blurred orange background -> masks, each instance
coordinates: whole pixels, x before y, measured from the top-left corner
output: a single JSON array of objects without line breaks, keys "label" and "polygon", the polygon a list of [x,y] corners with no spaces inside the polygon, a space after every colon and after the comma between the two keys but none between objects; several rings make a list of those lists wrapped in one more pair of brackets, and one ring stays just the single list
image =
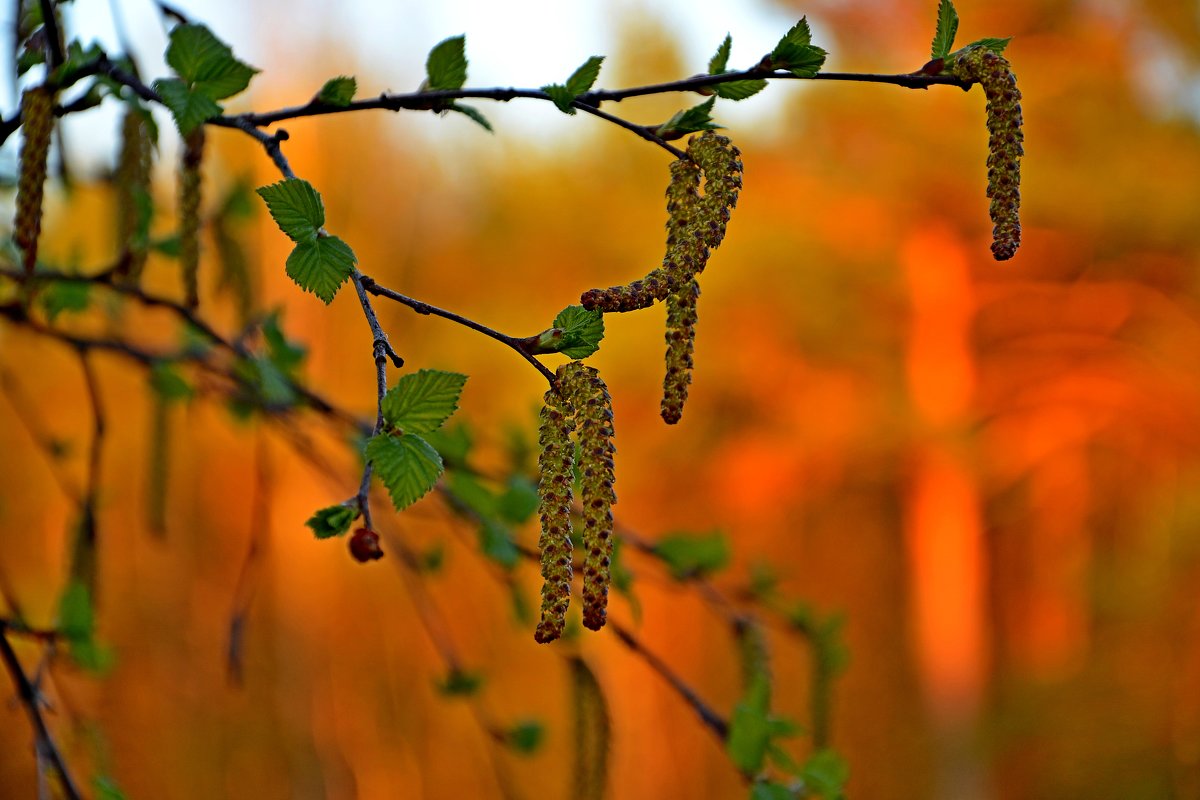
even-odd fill
[{"label": "blurred orange background", "polygon": [[[714,585],[739,597],[757,564],[770,564],[787,596],[844,616],[851,664],[833,688],[832,746],[850,762],[850,798],[1160,798],[1200,796],[1200,271],[1200,18],[1194,4],[960,0],[960,42],[1005,35],[1024,98],[1023,247],[1011,263],[990,260],[983,93],[782,80],[748,102],[771,112],[728,128],[745,161],[745,189],[727,238],[703,276],[695,380],[681,425],[660,422],[662,308],[608,318],[598,366],[615,398],[619,522],[650,541],[669,532],[725,530],[735,555]],[[568,658],[581,654],[606,692],[612,723],[608,797],[745,797],[746,785],[690,707],[608,631],[542,647],[513,612],[509,588],[443,503],[432,497],[399,516],[375,499],[379,527],[421,552],[444,545],[445,567],[416,577],[394,556],[364,567],[350,560],[341,541],[314,541],[303,520],[355,493],[359,467],[340,430],[309,414],[298,428],[328,470],[315,469],[277,425],[234,422],[219,401],[201,398],[171,411],[167,533],[156,539],[145,525],[150,416],[143,371],[115,357],[95,356],[108,422],[99,513],[99,633],[118,655],[112,673],[98,678],[57,662],[48,681],[50,720],[79,776],[110,772],[128,797],[570,797],[573,744]],[[552,118],[536,137],[499,125],[491,137],[461,117],[371,112],[289,122],[285,153],[324,196],[330,231],[345,239],[378,282],[519,336],[539,332],[584,289],[636,279],[661,260],[667,154],[594,118]],[[53,626],[76,510],[55,481],[83,482],[91,423],[77,357],[7,322],[0,325],[0,365],[17,385],[0,404],[0,573],[32,623]],[[516,356],[473,332],[380,300],[375,306],[407,368],[445,368],[470,374],[459,417],[473,429],[480,469],[503,469],[513,428],[530,438],[545,382]],[[261,210],[241,232],[265,308],[282,307],[284,331],[309,347],[305,378],[338,405],[369,417],[375,397],[370,335],[350,289],[327,308],[283,275],[288,242]],[[740,694],[736,648],[726,625],[688,584],[674,584],[654,561],[629,554],[641,615],[617,598],[611,614],[726,716]],[[779,3],[769,13],[811,17],[837,71],[906,72],[925,62],[935,0]],[[361,97],[420,80],[358,68],[353,40],[329,40],[312,55],[285,47],[287,20],[264,7],[259,23],[218,36],[258,42],[261,76],[231,111],[301,104],[332,74],[357,73]],[[72,192],[52,191],[43,243],[48,262],[98,269],[115,256],[108,183],[81,173]],[[599,83],[611,88],[687,77],[705,65],[682,61],[670,18],[633,5]],[[260,186],[279,178],[256,144],[233,130],[210,131],[209,204],[241,178]],[[803,639],[772,627],[775,710],[808,724],[808,652]],[[32,736],[18,704],[0,703],[0,796],[34,796]],[[475,700],[440,695],[446,646],[486,680]],[[547,739],[531,756],[496,745],[486,727],[540,719]],[[237,331],[233,304],[217,295],[207,240],[202,310],[223,332]],[[699,98],[668,96],[611,107],[636,122],[657,122]],[[243,682],[229,682],[224,652],[232,612],[246,607]],[[13,405],[13,394],[68,451],[52,465]],[[165,347],[178,338],[170,318],[147,312],[129,335]],[[146,285],[177,295],[175,262],[155,256]],[[172,231],[169,162],[162,170],[156,231]],[[519,593],[536,604],[536,565],[515,571]],[[727,14],[738,66],[754,56],[738,48],[739,11]],[[103,331],[101,311],[61,322]],[[16,642],[31,670],[40,649]]]}]

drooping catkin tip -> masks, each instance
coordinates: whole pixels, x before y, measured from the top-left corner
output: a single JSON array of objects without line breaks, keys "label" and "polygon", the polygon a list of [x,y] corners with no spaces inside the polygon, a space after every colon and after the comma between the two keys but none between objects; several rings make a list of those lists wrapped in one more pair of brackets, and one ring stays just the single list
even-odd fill
[{"label": "drooping catkin tip", "polygon": [[22,255],[22,264],[27,274],[32,274],[36,267],[43,206],[44,186],[47,176],[47,160],[53,126],[54,93],[46,86],[36,86],[24,90],[21,101],[23,136],[19,159],[19,170],[14,228],[14,239]]}]

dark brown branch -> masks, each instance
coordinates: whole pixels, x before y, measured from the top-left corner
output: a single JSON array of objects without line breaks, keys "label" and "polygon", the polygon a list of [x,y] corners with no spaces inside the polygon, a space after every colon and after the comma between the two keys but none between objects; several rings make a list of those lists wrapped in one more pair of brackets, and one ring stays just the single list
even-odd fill
[{"label": "dark brown branch", "polygon": [[59,776],[64,795],[70,800],[82,800],[82,796],[58,747],[41,713],[39,693],[25,672],[7,637],[7,624],[0,620],[0,657],[16,688],[18,696],[34,730],[37,750],[47,758]]},{"label": "dark brown branch", "polygon": [[649,127],[637,125],[614,115],[609,114],[592,105],[586,104],[577,100],[572,105],[582,111],[610,122],[632,132],[636,135],[661,147],[669,152],[678,159],[686,159],[688,155],[669,144],[659,136]]},{"label": "dark brown branch", "polygon": [[58,68],[64,61],[61,36],[55,11],[53,0],[38,0],[42,14],[46,41],[48,67],[52,71]]}]

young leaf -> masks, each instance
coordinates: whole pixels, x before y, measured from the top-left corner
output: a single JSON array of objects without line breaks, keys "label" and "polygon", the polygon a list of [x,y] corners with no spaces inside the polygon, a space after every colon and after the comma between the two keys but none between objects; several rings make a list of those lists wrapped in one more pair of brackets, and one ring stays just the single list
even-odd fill
[{"label": "young leaf", "polygon": [[193,389],[171,364],[164,362],[157,362],[152,368],[149,374],[149,383],[155,394],[163,400],[170,402],[191,399],[194,395]]},{"label": "young leaf", "polygon": [[604,337],[604,329],[603,312],[597,309],[589,311],[578,305],[571,305],[560,312],[553,321],[553,328],[562,331],[562,338],[555,342],[556,349],[574,360],[585,358],[598,351],[600,342]]},{"label": "young leaf", "polygon": [[756,782],[751,790],[750,800],[796,800],[796,798],[803,796],[784,785],[773,782]]},{"label": "young leaf", "polygon": [[661,539],[654,545],[654,554],[665,562],[675,579],[679,580],[713,573],[725,567],[730,559],[730,547],[725,535],[717,530],[706,535],[674,534]]},{"label": "young leaf", "polygon": [[496,505],[497,513],[507,521],[516,524],[522,524],[531,518],[538,507],[539,499],[537,484],[525,477],[514,476],[509,479],[506,491],[497,498]]},{"label": "young leaf", "polygon": [[325,223],[325,214],[322,200],[320,195],[309,182],[302,179],[287,179],[277,183],[261,187],[256,190],[266,203],[272,217],[283,232],[293,241],[300,242],[316,237],[317,231]]},{"label": "young leaf", "polygon": [[351,76],[338,76],[327,81],[322,87],[314,98],[316,102],[339,107],[345,107],[349,106],[356,92],[356,79]]},{"label": "young leaf", "polygon": [[832,750],[824,749],[812,754],[803,766],[801,776],[805,783],[818,796],[827,800],[837,800],[843,796],[845,784],[849,776],[849,769],[844,759]]},{"label": "young leaf", "polygon": [[945,58],[950,52],[958,29],[959,19],[957,12],[951,0],[940,0],[938,10],[938,16],[936,29],[931,48],[931,59]]},{"label": "young leaf", "polygon": [[787,70],[799,77],[811,77],[816,75],[826,58],[826,51],[811,44],[811,32],[806,18],[802,18],[778,43],[769,58],[774,68]]},{"label": "young leaf", "polygon": [[399,436],[379,434],[369,440],[366,447],[366,457],[388,490],[396,509],[401,510],[413,504],[422,497],[435,485],[443,470],[443,464],[439,455],[427,442],[412,433]]},{"label": "young leaf", "polygon": [[455,412],[467,376],[462,374],[426,369],[402,376],[394,387],[387,392],[382,401],[381,406],[385,422],[405,433],[426,433],[436,430]]},{"label": "young leaf", "polygon": [[94,615],[90,592],[84,583],[76,579],[68,584],[60,600],[58,630],[60,634],[73,644],[91,639],[94,629]]},{"label": "young leaf", "polygon": [[987,37],[970,43],[963,48],[959,52],[976,48],[980,48],[990,50],[998,54],[1002,53],[1011,41],[1012,37],[997,38],[993,37]]},{"label": "young leaf", "polygon": [[187,24],[178,26],[172,30],[165,60],[189,88],[215,101],[232,96],[244,91],[258,70],[236,59],[230,48],[203,25]]},{"label": "young leaf", "polygon": [[440,692],[449,696],[470,696],[476,694],[483,685],[483,676],[477,672],[469,671],[459,668],[453,668],[446,676],[438,681],[437,686]]},{"label": "young leaf", "polygon": [[304,524],[312,530],[316,538],[323,539],[345,534],[360,514],[357,508],[347,505],[337,505],[317,510]]},{"label": "young leaf", "polygon": [[508,569],[514,568],[520,560],[520,554],[515,545],[511,532],[508,527],[492,519],[484,519],[480,524],[478,532],[480,547],[483,554],[491,560]]},{"label": "young leaf", "polygon": [[550,97],[552,101],[559,110],[570,115],[574,115],[577,111],[572,105],[576,97],[566,86],[557,84],[550,84],[541,87],[542,91],[546,92]]},{"label": "young leaf", "polygon": [[710,115],[715,103],[715,97],[705,102],[686,110],[678,112],[656,130],[657,135],[664,138],[677,138],[684,135],[705,130],[713,130],[720,127],[713,122]]},{"label": "young leaf", "polygon": [[90,287],[88,283],[81,281],[56,281],[45,285],[38,295],[38,301],[50,322],[54,322],[58,315],[64,312],[82,312],[88,308],[90,300]]},{"label": "young leaf", "polygon": [[428,91],[450,90],[459,89],[466,82],[468,64],[465,54],[465,34],[460,36],[447,38],[435,46],[430,52],[427,59],[427,77],[424,89]]},{"label": "young leaf", "polygon": [[222,114],[222,108],[212,99],[202,93],[190,89],[182,80],[175,78],[155,80],[154,88],[170,111],[181,134],[185,136],[193,131],[206,121]]},{"label": "young leaf", "polygon": [[566,88],[575,98],[589,91],[597,80],[604,56],[591,56],[567,79]]},{"label": "young leaf", "polygon": [[727,71],[727,64],[731,49],[731,35],[727,33],[727,35],[722,43],[718,48],[714,56],[710,59],[708,73],[711,75],[718,75]]},{"label": "young leaf", "polygon": [[736,706],[732,715],[726,745],[731,761],[744,772],[750,774],[758,772],[762,767],[770,741],[769,718],[770,685],[768,677],[764,674],[756,677],[744,696]]},{"label": "young leaf", "polygon": [[460,103],[451,103],[447,108],[452,111],[460,113],[466,116],[489,132],[493,132],[492,126],[485,116],[474,107],[465,105]]},{"label": "young leaf", "polygon": [[792,48],[806,46],[811,44],[811,30],[806,17],[802,17],[784,36],[777,44],[772,54],[773,61]]},{"label": "young leaf", "polygon": [[526,720],[518,723],[508,730],[506,734],[506,743],[519,754],[526,755],[534,753],[540,746],[544,739],[545,731],[544,725],[539,720]]},{"label": "young leaf", "polygon": [[299,242],[288,257],[286,263],[286,273],[304,290],[313,293],[327,304],[331,302],[342,284],[349,278],[357,259],[350,247],[338,237],[324,235]]},{"label": "young leaf", "polygon": [[765,89],[768,84],[767,80],[756,79],[716,84],[711,87],[715,94],[721,98],[737,101],[746,99]]}]

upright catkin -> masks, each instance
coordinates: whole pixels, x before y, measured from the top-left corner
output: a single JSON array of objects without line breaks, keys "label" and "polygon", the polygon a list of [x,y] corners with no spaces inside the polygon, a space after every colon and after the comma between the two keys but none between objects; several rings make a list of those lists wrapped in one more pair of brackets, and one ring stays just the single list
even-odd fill
[{"label": "upright catkin", "polygon": [[116,276],[132,283],[138,282],[144,269],[147,255],[146,242],[138,240],[144,205],[149,194],[152,162],[152,145],[148,112],[140,107],[131,106],[126,111],[122,121],[121,147],[114,176],[117,195],[116,210],[116,225],[120,255]]},{"label": "upright catkin", "polygon": [[574,446],[571,436],[575,429],[575,409],[562,391],[564,368],[559,368],[555,387],[546,392],[540,416],[539,441],[542,449],[539,458],[539,515],[542,529],[539,541],[541,573],[543,578],[541,594],[541,616],[535,632],[535,641],[545,644],[560,637],[565,626],[565,615],[569,605],[572,573],[572,552],[570,511],[573,498]]},{"label": "upright catkin", "polygon": [[53,113],[54,93],[44,85],[27,88],[22,94],[21,111],[23,138],[19,159],[19,172],[14,225],[14,239],[22,255],[22,262],[26,274],[32,274],[36,268],[38,244],[41,226],[44,186],[47,175],[47,160],[53,127]]},{"label": "upright catkin", "polygon": [[204,129],[202,125],[185,137],[179,181],[179,211],[180,263],[184,285],[185,306],[195,309],[198,305],[198,277],[199,255],[200,211],[202,195],[202,183],[201,166],[203,158],[205,139]]},{"label": "upright catkin", "polygon": [[605,625],[608,593],[611,577],[614,521],[611,509],[616,500],[614,471],[613,418],[611,398],[606,385],[596,369],[576,361],[565,365],[565,384],[576,410],[578,431],[580,488],[582,509],[584,562],[582,587],[583,625],[589,629],[598,630]]},{"label": "upright catkin", "polygon": [[1019,216],[1020,194],[1020,158],[1024,155],[1021,98],[1010,63],[1004,56],[984,47],[971,47],[949,60],[945,68],[948,73],[961,79],[979,82],[985,91],[989,142],[987,197],[991,199],[989,213],[994,225],[991,249],[996,261],[1011,260],[1019,246],[1021,235]]}]

